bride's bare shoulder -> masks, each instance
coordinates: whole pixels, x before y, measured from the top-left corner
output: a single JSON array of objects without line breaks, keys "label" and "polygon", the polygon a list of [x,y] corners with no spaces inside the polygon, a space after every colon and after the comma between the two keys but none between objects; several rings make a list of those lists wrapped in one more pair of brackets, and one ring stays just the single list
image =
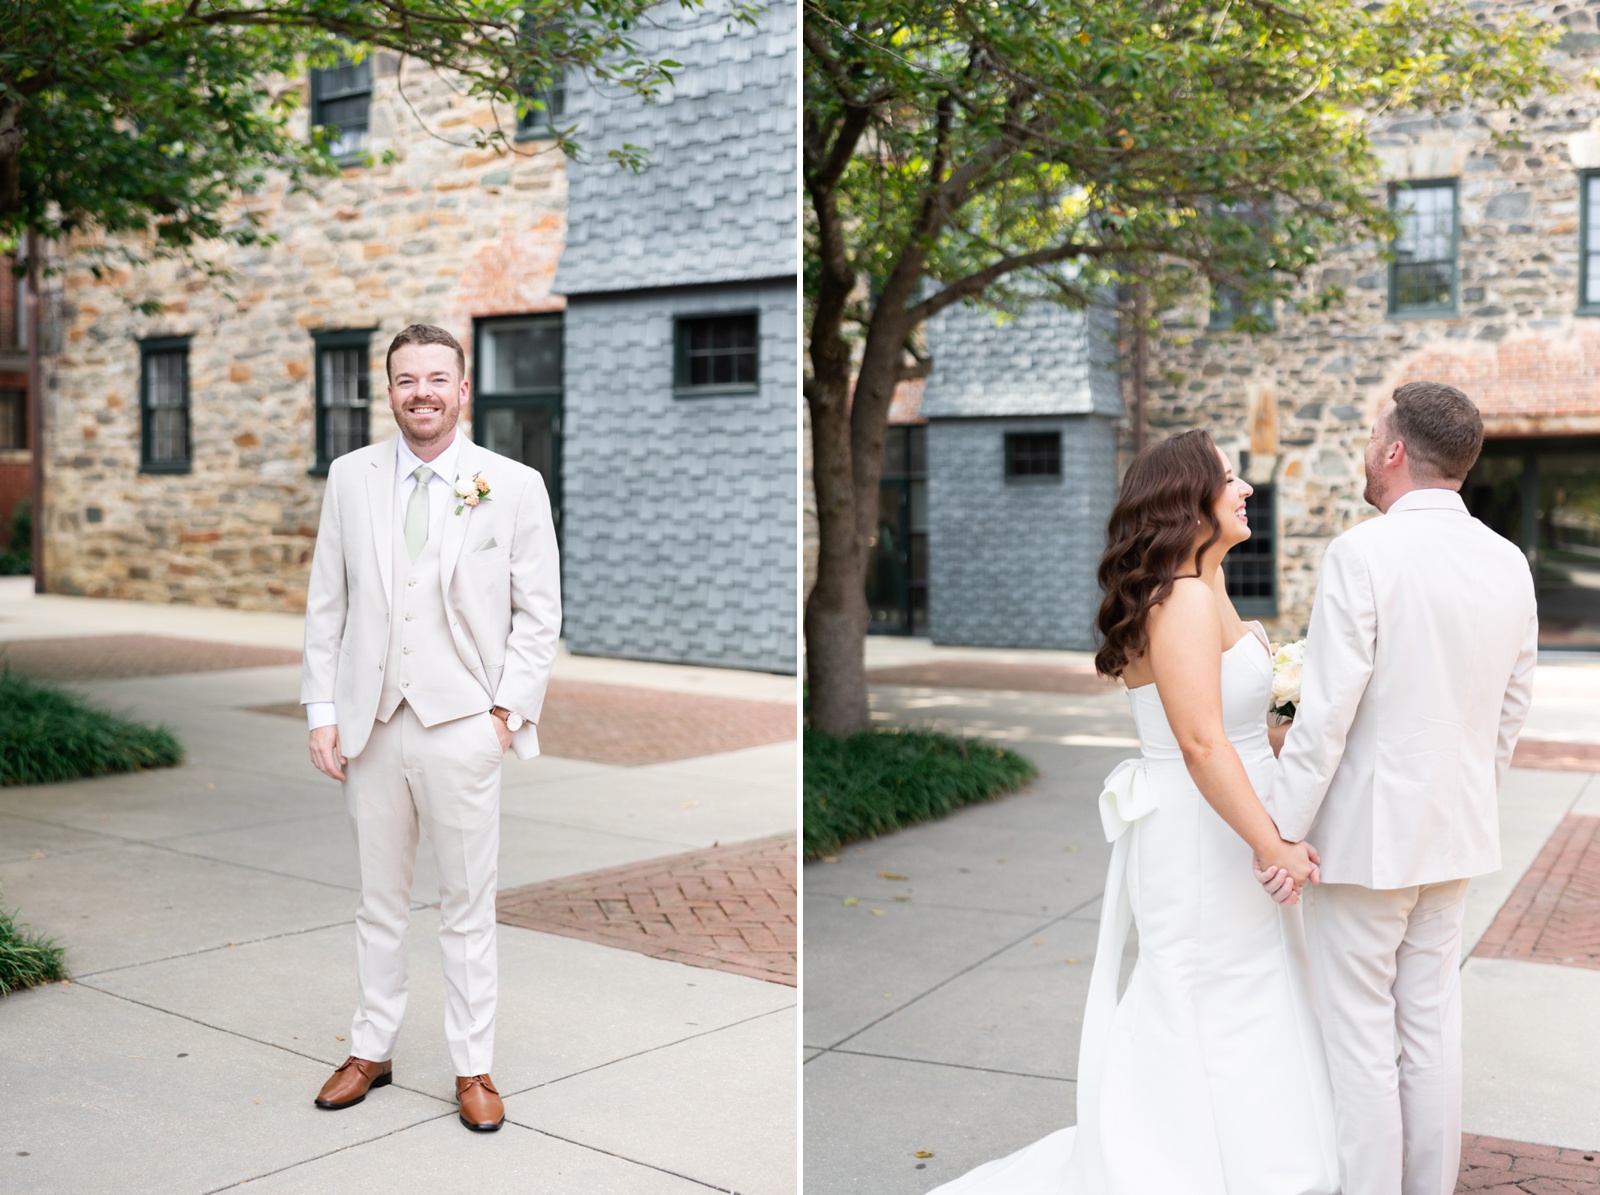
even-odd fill
[{"label": "bride's bare shoulder", "polygon": [[1180,577],[1174,581],[1172,589],[1166,599],[1151,609],[1150,616],[1151,632],[1164,638],[1173,634],[1185,636],[1217,632],[1219,619],[1216,599],[1211,585],[1197,577]]}]

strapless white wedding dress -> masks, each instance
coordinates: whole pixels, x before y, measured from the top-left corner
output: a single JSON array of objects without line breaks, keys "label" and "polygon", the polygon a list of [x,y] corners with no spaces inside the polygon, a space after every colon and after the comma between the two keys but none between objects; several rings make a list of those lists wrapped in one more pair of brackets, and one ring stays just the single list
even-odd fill
[{"label": "strapless white wedding dress", "polygon": [[[1106,781],[1100,812],[1113,848],[1079,1053],[1077,1092],[1078,1123],[937,1188],[936,1195],[1339,1195],[1331,1094],[1310,980],[1301,909],[1274,904],[1252,875],[1250,850],[1197,792],[1153,684],[1128,690],[1143,755],[1119,766]],[[1265,727],[1272,671],[1263,630],[1251,623],[1252,631],[1224,653],[1221,674],[1225,729],[1259,794],[1268,792],[1275,762]],[[1139,927],[1138,959],[1120,1002],[1115,991],[1130,918]]]}]

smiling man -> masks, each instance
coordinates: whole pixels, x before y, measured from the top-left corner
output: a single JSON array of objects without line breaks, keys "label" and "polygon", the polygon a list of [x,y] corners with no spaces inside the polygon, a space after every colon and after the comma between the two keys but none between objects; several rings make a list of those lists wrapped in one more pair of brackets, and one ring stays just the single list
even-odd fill
[{"label": "smiling man", "polygon": [[314,1102],[323,1109],[349,1108],[392,1080],[392,1056],[405,1009],[412,873],[420,825],[427,825],[440,881],[440,938],[446,987],[445,1035],[454,1068],[461,1123],[479,1132],[498,1129],[505,1111],[490,1072],[497,992],[495,913],[501,758],[508,745],[523,759],[538,754],[537,727],[560,629],[559,570],[550,502],[538,472],[467,441],[456,427],[469,392],[462,347],[446,330],[415,324],[398,334],[387,352],[388,396],[401,435],[336,459],[329,470],[308,593],[302,689],[314,766],[342,783],[361,865],[356,934],[359,999],[350,1035],[351,1055],[329,1078]]}]

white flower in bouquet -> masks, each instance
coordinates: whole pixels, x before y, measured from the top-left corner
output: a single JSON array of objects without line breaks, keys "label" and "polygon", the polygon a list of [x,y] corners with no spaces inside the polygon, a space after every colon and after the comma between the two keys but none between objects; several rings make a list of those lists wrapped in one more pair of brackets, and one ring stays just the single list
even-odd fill
[{"label": "white flower in bouquet", "polygon": [[1302,672],[1305,650],[1305,640],[1299,640],[1276,646],[1273,656],[1273,679],[1269,708],[1271,712],[1285,718],[1292,719],[1301,697]]}]

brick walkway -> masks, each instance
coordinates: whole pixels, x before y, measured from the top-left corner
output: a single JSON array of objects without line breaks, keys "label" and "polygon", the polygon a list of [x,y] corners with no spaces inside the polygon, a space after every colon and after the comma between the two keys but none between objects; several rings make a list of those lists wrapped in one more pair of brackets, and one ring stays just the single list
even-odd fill
[{"label": "brick walkway", "polygon": [[1600,771],[1600,744],[1521,739],[1514,750],[1513,766],[1533,769],[1579,771]]},{"label": "brick walkway", "polygon": [[156,676],[299,663],[302,655],[299,650],[191,640],[160,636],[134,634],[124,635],[22,640],[0,643],[0,661],[8,661],[14,670],[40,680],[81,681]]},{"label": "brick walkway", "polygon": [[794,986],[797,982],[796,892],[797,838],[789,834],[533,884],[498,894],[498,919],[500,923],[636,951],[654,957]]},{"label": "brick walkway", "polygon": [[1568,816],[1560,823],[1472,953],[1480,957],[1507,958],[1600,970],[1600,817]]},{"label": "brick walkway", "polygon": [[1507,1141],[1502,1139],[1464,1134],[1462,1164],[1456,1191],[1460,1195],[1600,1195],[1600,1155],[1594,1152]]},{"label": "brick walkway", "polygon": [[869,684],[890,684],[922,687],[1080,694],[1104,692],[1118,683],[1097,677],[1092,668],[973,660],[943,660],[925,663],[873,669],[866,674]]}]

